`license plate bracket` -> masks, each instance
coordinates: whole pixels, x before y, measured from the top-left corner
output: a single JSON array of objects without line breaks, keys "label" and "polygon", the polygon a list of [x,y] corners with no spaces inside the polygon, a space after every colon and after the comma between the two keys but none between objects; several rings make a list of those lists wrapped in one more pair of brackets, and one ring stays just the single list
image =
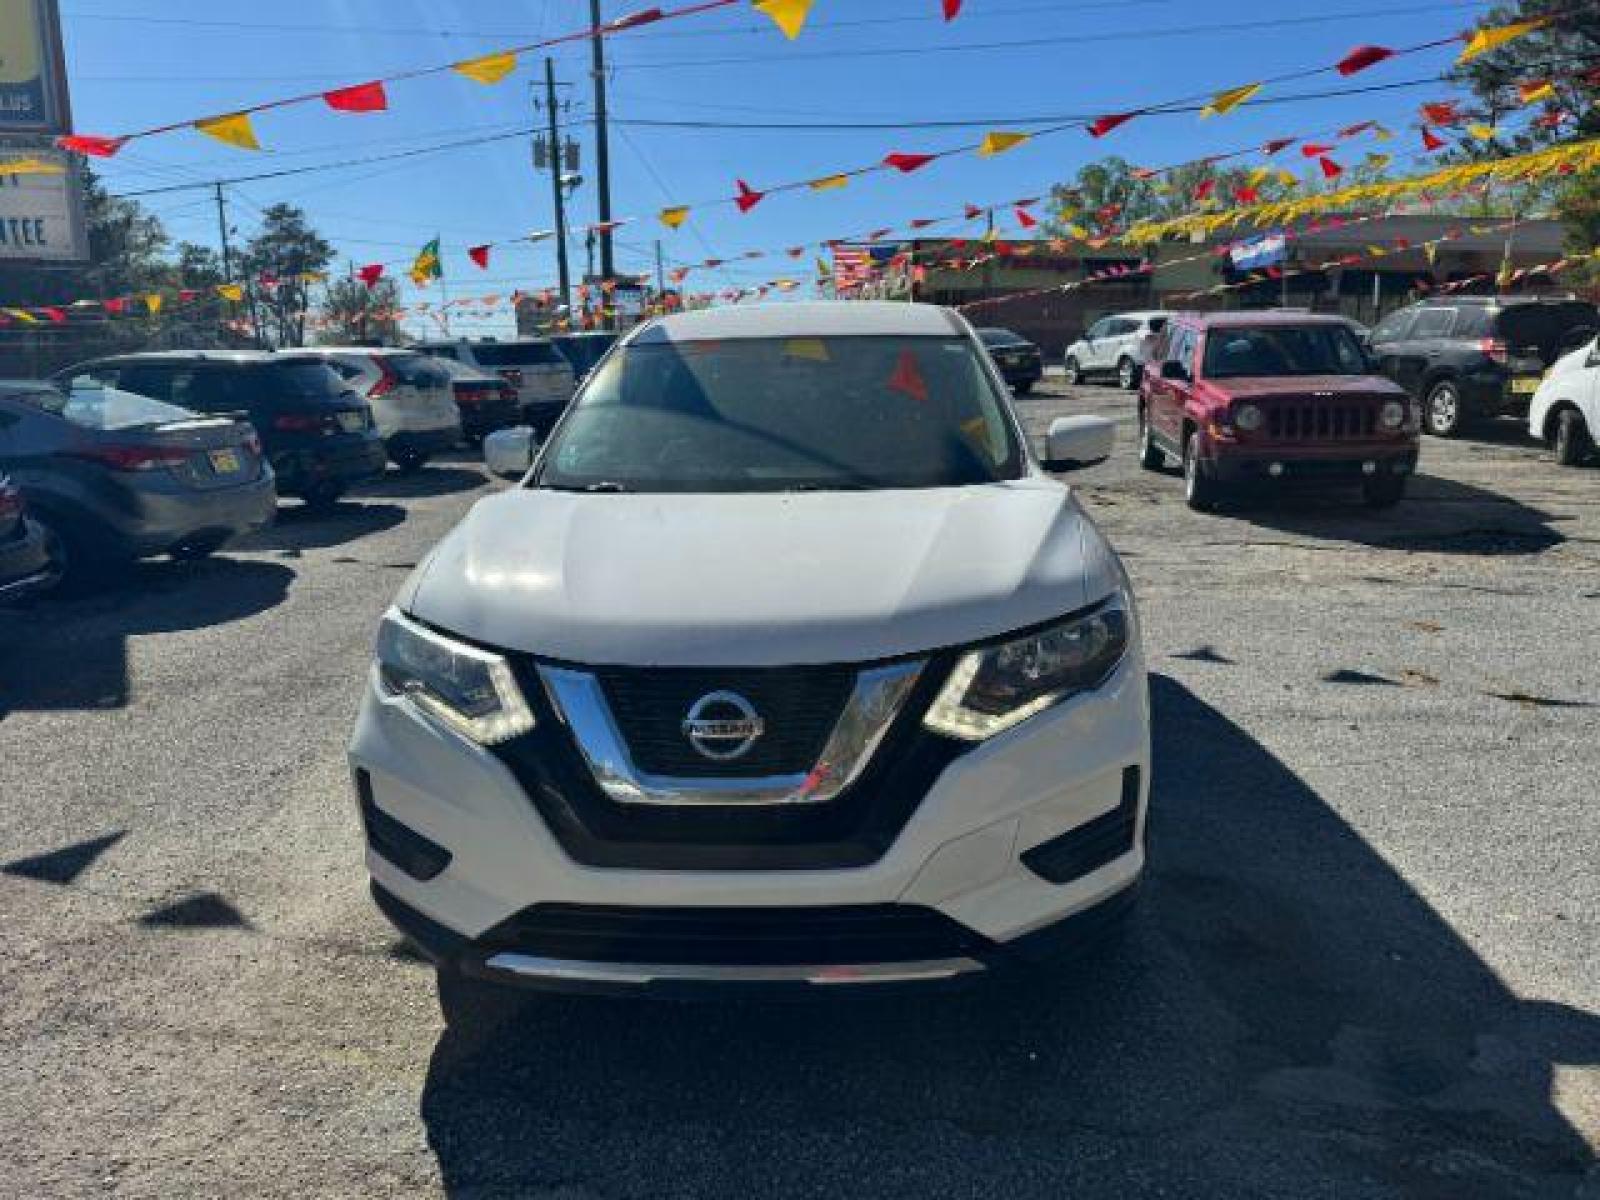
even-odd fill
[{"label": "license plate bracket", "polygon": [[1515,395],[1531,395],[1536,392],[1543,381],[1542,377],[1534,376],[1513,378],[1510,383],[1510,392]]},{"label": "license plate bracket", "polygon": [[221,475],[238,473],[242,468],[242,464],[238,454],[233,448],[213,449],[208,452],[208,460],[214,473]]}]

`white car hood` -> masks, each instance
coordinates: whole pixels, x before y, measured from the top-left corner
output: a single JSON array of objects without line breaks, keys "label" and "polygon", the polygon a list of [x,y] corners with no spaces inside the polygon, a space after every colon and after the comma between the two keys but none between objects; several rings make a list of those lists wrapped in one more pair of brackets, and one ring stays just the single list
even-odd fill
[{"label": "white car hood", "polygon": [[480,502],[438,546],[401,593],[400,606],[424,621],[482,643],[578,664],[662,666],[751,666],[868,661],[960,645],[1053,619],[1104,597],[1122,581],[1121,567],[1067,488],[1043,477],[1001,484],[947,489],[828,493],[709,495],[591,495],[518,488]]}]

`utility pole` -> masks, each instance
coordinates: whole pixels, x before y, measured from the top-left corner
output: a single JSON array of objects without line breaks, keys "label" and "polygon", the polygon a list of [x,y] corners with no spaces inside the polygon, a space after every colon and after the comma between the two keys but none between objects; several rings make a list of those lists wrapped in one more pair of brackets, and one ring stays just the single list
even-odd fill
[{"label": "utility pole", "polygon": [[220,246],[225,283],[233,283],[231,250],[223,187],[221,181],[214,183],[216,208],[219,222]]},{"label": "utility pole", "polygon": [[665,293],[665,278],[662,247],[661,239],[656,239],[654,243],[655,261],[658,301],[663,300]]},{"label": "utility pole", "polygon": [[[608,226],[611,219],[608,131],[606,99],[606,74],[603,37],[596,34],[590,38],[591,45],[596,127],[596,159],[599,217],[601,228],[601,275],[603,280],[610,280],[614,272],[612,236]],[[590,0],[591,29],[598,30],[601,26],[600,0]]]},{"label": "utility pole", "polygon": [[[984,298],[992,298],[995,290],[995,260],[992,237],[986,237],[985,243],[989,248],[989,252],[985,256],[983,278]],[[987,209],[986,218],[986,235],[993,235],[995,231],[994,208]]]},{"label": "utility pole", "polygon": [[565,195],[562,180],[562,150],[560,142],[553,59],[547,58],[545,64],[546,97],[549,119],[549,157],[553,194],[558,271],[561,307],[566,308],[570,315],[571,285],[567,245],[567,229],[565,213]]}]

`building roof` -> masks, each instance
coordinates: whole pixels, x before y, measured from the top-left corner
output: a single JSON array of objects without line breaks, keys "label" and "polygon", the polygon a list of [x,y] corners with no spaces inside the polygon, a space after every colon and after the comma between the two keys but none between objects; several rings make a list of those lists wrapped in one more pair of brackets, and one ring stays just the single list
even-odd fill
[{"label": "building roof", "polygon": [[665,317],[645,324],[629,339],[630,344],[802,336],[949,336],[965,331],[954,312],[939,306],[891,302],[837,301],[831,302],[790,303],[706,309]]}]

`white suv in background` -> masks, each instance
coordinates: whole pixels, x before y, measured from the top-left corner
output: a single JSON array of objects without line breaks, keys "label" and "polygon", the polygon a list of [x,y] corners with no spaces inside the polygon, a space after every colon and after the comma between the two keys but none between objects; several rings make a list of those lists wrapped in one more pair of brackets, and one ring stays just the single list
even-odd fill
[{"label": "white suv in background", "polygon": [[463,436],[460,411],[455,401],[452,380],[443,367],[426,356],[409,350],[367,347],[315,347],[308,350],[294,350],[295,356],[313,355],[322,359],[367,401],[390,460],[405,472],[420,469],[430,457],[461,442]]},{"label": "white suv in background", "polygon": [[523,339],[507,341],[432,341],[419,344],[414,348],[424,353],[453,360],[505,379],[517,388],[524,421],[542,433],[547,433],[564,412],[574,393],[575,378],[571,365],[550,340],[544,339]]},{"label": "white suv in background", "polygon": [[1562,357],[1551,367],[1531,400],[1529,415],[1529,432],[1550,447],[1557,463],[1564,466],[1582,466],[1596,450],[1596,438],[1600,435],[1600,339],[1595,339]]},{"label": "white suv in background", "polygon": [[1123,390],[1132,390],[1138,386],[1147,354],[1148,341],[1164,329],[1170,313],[1163,311],[1146,311],[1106,316],[1095,322],[1080,339],[1067,348],[1065,363],[1067,383],[1075,385],[1092,376],[1114,379]]},{"label": "white suv in background", "polygon": [[[446,1014],[469,1015],[470,979],[581,990],[752,984],[827,987],[949,980],[1076,943],[1117,924],[1141,875],[1150,756],[1147,684],[1134,603],[1123,566],[1071,491],[1037,465],[992,359],[959,314],[922,304],[852,302],[708,310],[652,321],[629,334],[595,371],[521,486],[483,500],[418,566],[385,618],[349,754],[377,905],[437,961]],[[1061,418],[1048,433],[1049,465],[1068,470],[1109,456],[1114,427],[1097,417]]]}]

